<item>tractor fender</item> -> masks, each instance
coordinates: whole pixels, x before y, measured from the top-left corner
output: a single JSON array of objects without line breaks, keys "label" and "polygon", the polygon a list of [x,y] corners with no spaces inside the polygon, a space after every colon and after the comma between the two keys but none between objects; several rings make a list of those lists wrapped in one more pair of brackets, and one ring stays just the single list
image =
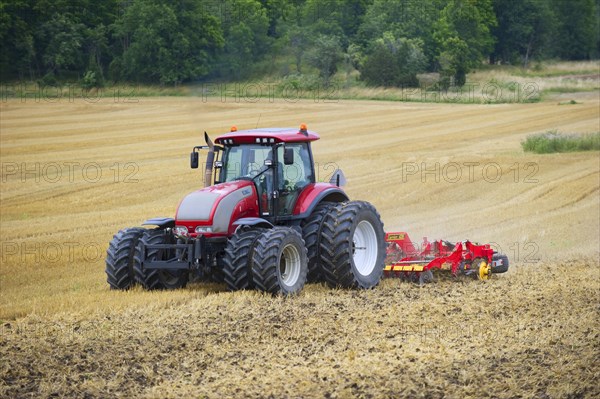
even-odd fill
[{"label": "tractor fender", "polygon": [[166,217],[155,217],[157,218],[152,218],[147,220],[142,223],[142,225],[155,225],[159,227],[159,229],[163,229],[176,227],[175,226],[175,219]]},{"label": "tractor fender", "polygon": [[259,227],[272,228],[275,226],[274,225],[265,219],[257,217],[244,217],[246,218],[241,218],[232,223],[234,224],[232,225],[239,226],[252,226]]},{"label": "tractor fender", "polygon": [[292,215],[302,218],[308,217],[311,214],[318,204],[324,201],[331,202],[341,202],[348,201],[349,199],[345,192],[341,188],[336,185],[328,183],[318,183],[314,184],[311,184],[306,187],[299,196]]}]

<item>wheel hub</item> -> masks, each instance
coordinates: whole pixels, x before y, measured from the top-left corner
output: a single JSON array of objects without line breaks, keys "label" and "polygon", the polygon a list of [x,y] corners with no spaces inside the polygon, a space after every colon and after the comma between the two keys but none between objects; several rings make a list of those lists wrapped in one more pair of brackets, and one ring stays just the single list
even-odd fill
[{"label": "wheel hub", "polygon": [[358,272],[363,275],[369,275],[373,270],[376,264],[377,260],[378,245],[376,232],[370,222],[364,220],[359,222],[354,232],[352,249],[354,264]]},{"label": "wheel hub", "polygon": [[490,279],[491,275],[491,265],[487,264],[488,263],[482,260],[479,266],[479,275],[478,275],[480,280],[486,280]]},{"label": "wheel hub", "polygon": [[289,244],[285,246],[282,252],[280,260],[280,273],[281,279],[284,284],[288,286],[293,286],[297,281],[300,275],[301,267],[301,262],[300,255],[297,249],[294,245]]}]

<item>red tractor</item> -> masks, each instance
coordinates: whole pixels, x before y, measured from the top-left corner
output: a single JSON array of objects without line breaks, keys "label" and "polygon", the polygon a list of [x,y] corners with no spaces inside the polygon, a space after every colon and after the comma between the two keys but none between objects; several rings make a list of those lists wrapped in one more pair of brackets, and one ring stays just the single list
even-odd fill
[{"label": "red tractor", "polygon": [[230,132],[217,138],[214,145],[205,132],[206,146],[195,146],[191,154],[191,168],[199,168],[199,150],[207,150],[205,174],[205,188],[190,193],[180,202],[174,218],[154,218],[142,223],[156,228],[127,228],[118,232],[109,244],[106,261],[107,281],[112,289],[127,289],[137,282],[147,289],[172,289],[184,287],[191,278],[209,278],[225,282],[230,290],[255,289],[271,293],[290,294],[301,291],[306,281],[326,281],[331,287],[372,288],[378,284],[382,276],[386,254],[386,245],[383,224],[375,208],[367,202],[350,200],[341,187],[345,180],[342,172],[337,169],[329,183],[317,183],[310,142],[320,138],[303,124],[299,129],[259,129],[242,131],[232,128]]}]

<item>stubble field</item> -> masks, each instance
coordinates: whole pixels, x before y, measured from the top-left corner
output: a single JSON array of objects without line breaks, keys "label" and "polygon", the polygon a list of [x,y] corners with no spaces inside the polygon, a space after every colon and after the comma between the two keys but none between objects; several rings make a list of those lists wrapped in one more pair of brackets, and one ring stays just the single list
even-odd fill
[{"label": "stubble field", "polygon": [[[255,102],[194,98],[101,99],[97,102],[59,100],[55,102],[12,99],[0,103],[1,208],[0,325],[0,396],[9,397],[293,397],[597,397],[600,393],[599,277],[600,159],[598,152],[540,155],[524,154],[519,143],[529,134],[553,130],[582,133],[599,131],[600,103],[597,93],[579,98],[576,105],[559,105],[557,100],[533,104],[474,105],[353,101],[321,102],[260,99]],[[138,225],[151,216],[172,216],[180,198],[201,185],[202,173],[188,169],[190,147],[201,144],[204,129],[214,138],[234,124],[240,129],[262,126],[295,126],[303,122],[322,136],[313,147],[321,181],[340,166],[348,179],[347,192],[351,198],[369,200],[379,209],[387,231],[408,231],[416,242],[423,237],[490,242],[512,259],[511,271],[488,282],[442,277],[423,287],[388,279],[372,291],[338,291],[313,283],[295,298],[275,298],[254,292],[227,293],[221,284],[195,284],[176,292],[110,291],[105,281],[103,258],[108,241],[119,228]]]}]

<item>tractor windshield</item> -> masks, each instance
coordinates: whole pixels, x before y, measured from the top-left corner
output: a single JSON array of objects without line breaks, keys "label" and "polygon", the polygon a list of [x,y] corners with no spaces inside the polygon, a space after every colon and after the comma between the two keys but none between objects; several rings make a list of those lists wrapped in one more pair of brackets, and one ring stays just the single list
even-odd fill
[{"label": "tractor windshield", "polygon": [[[268,145],[248,144],[226,147],[223,160],[222,178],[226,181],[249,180],[255,183],[259,196],[265,193],[271,193],[276,189],[280,197],[277,213],[282,216],[290,213],[299,194],[306,185],[315,182],[315,178],[308,143],[286,143],[285,149],[293,153],[292,163],[284,164],[284,146],[278,146],[276,160],[273,159],[273,147]],[[265,166],[265,159],[278,163],[272,168]],[[271,213],[271,205],[265,206],[261,205],[266,215]],[[276,170],[277,175],[273,176]]]},{"label": "tractor windshield", "polygon": [[264,160],[271,158],[271,147],[254,144],[248,144],[231,147],[227,147],[224,157],[224,161],[223,172],[225,181],[232,181],[242,179],[240,178],[252,179],[265,170]]},{"label": "tractor windshield", "polygon": [[[231,181],[243,179],[250,180],[267,170],[265,165],[265,160],[272,159],[272,147],[258,144],[247,144],[243,145],[226,147],[224,156],[223,175],[224,181]],[[286,148],[290,149],[294,152],[293,164],[287,165],[283,165],[283,147],[278,147],[277,156],[279,164],[278,170],[280,177],[279,181],[280,185],[297,186],[302,187],[309,183],[314,182],[314,179],[310,156],[306,143],[291,143],[286,145]]]}]

